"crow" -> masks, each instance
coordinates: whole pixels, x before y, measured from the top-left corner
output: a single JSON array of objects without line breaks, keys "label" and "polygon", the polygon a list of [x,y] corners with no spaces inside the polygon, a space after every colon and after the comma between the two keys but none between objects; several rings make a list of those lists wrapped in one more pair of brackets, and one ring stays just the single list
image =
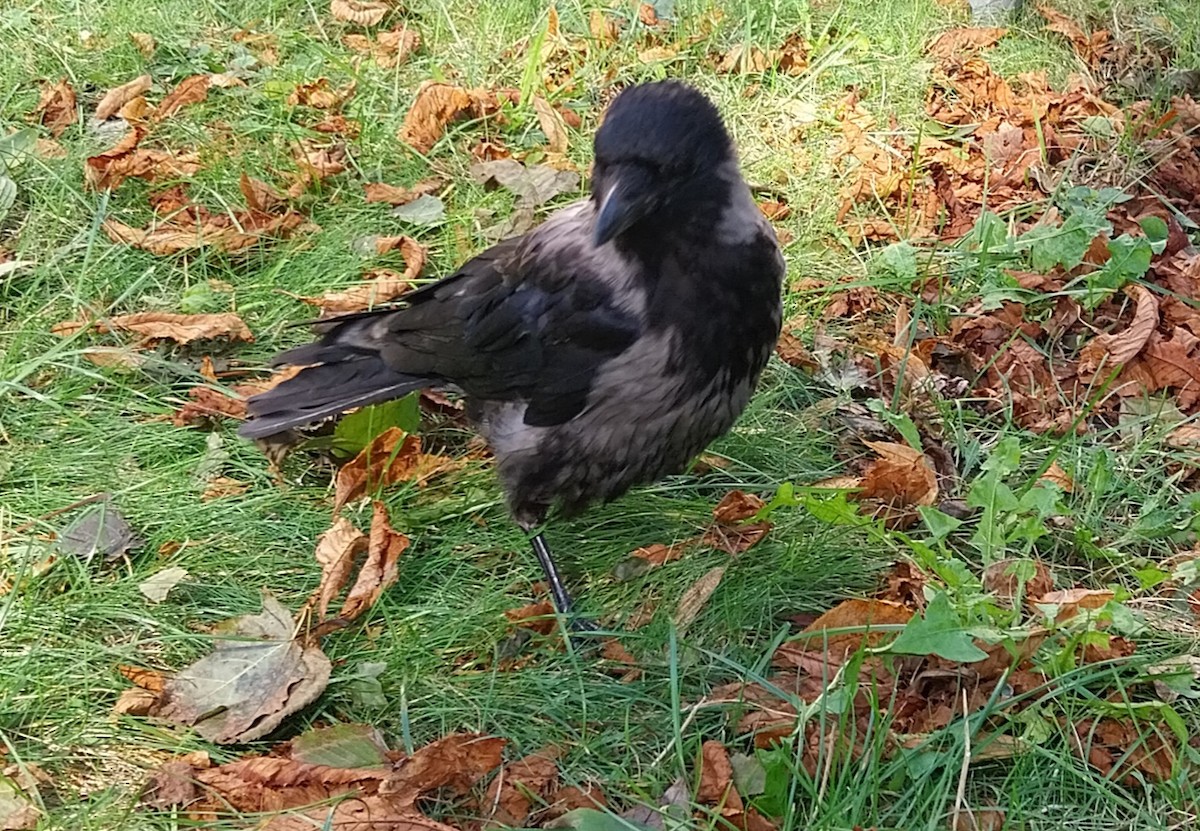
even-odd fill
[{"label": "crow", "polygon": [[528,536],[560,613],[568,614],[572,605],[540,528],[553,508],[559,516],[573,516],[592,504],[616,499],[633,486],[681,472],[710,442],[729,431],[748,403],[780,333],[785,265],[774,231],[752,198],[718,110],[701,92],[676,80],[627,87],[609,106],[595,137],[590,197],[558,211],[536,229],[485,250],[449,276],[407,294],[397,306],[316,321],[320,341],[281,353],[274,363],[306,367],[291,379],[250,399],[242,436],[260,438],[431,386],[463,393],[468,417],[490,446],[512,519]]}]

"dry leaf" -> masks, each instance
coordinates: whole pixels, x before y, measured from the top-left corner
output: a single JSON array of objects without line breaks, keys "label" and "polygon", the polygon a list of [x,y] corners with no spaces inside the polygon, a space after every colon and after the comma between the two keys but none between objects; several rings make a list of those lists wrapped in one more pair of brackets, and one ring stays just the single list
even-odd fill
[{"label": "dry leaf", "polygon": [[146,33],[135,32],[130,34],[130,39],[142,55],[147,58],[152,57],[157,47],[157,43],[154,37]]},{"label": "dry leaf", "polygon": [[119,715],[145,716],[149,714],[158,700],[158,693],[137,687],[132,687],[122,690],[112,709],[112,715]]},{"label": "dry leaf", "polygon": [[673,619],[677,628],[681,631],[685,629],[693,622],[718,586],[728,566],[719,566],[712,569],[701,577],[682,594]]},{"label": "dry leaf", "polygon": [[137,589],[152,603],[160,603],[165,601],[171,589],[189,576],[187,570],[177,566],[163,569],[140,583]]},{"label": "dry leaf", "polygon": [[402,26],[389,32],[382,32],[378,34],[375,47],[372,51],[376,64],[385,69],[394,68],[405,62],[421,45],[421,38],[418,32],[406,26]]},{"label": "dry leaf", "polygon": [[132,99],[144,94],[150,89],[152,83],[150,75],[143,75],[127,83],[112,89],[106,93],[96,107],[95,117],[99,120],[104,121],[117,114],[124,105]]},{"label": "dry leaf", "polygon": [[1135,284],[1126,288],[1125,293],[1136,301],[1134,317],[1129,326],[1118,333],[1097,336],[1087,343],[1080,352],[1079,369],[1080,377],[1091,378],[1098,372],[1107,374],[1136,357],[1148,343],[1159,322],[1159,301],[1145,286]]},{"label": "dry leaf", "polygon": [[762,499],[751,494],[747,494],[739,490],[733,490],[725,495],[720,502],[713,510],[713,517],[718,523],[730,524],[739,522],[754,517],[765,505]]},{"label": "dry leaf", "polygon": [[78,120],[75,91],[64,77],[58,83],[44,87],[37,105],[33,112],[34,119],[46,127],[55,138],[59,137],[67,128]]},{"label": "dry leaf", "polygon": [[249,176],[243,171],[239,181],[239,187],[250,210],[265,213],[271,213],[280,209],[285,203],[285,196],[271,185],[261,180]]},{"label": "dry leaf", "polygon": [[319,306],[323,314],[339,313],[364,310],[394,300],[410,288],[412,281],[418,277],[425,263],[427,253],[426,249],[410,237],[401,237],[397,247],[404,258],[405,266],[404,272],[400,273],[387,269],[378,269],[367,273],[362,284],[343,291],[330,292],[318,297],[300,297],[304,302]]},{"label": "dry leaf", "polygon": [[303,216],[293,211],[277,216],[251,211],[232,218],[226,215],[213,217],[201,222],[185,225],[169,222],[153,225],[144,229],[134,228],[114,220],[105,220],[102,227],[113,242],[130,245],[160,256],[169,256],[208,248],[228,252],[240,251],[266,239],[286,237],[296,231],[316,227],[307,223]]},{"label": "dry leaf", "polygon": [[263,612],[235,619],[232,634],[239,637],[218,640],[212,653],[168,679],[155,711],[156,716],[194,727],[203,738],[220,744],[243,743],[264,737],[277,728],[286,717],[313,702],[328,684],[332,663],[316,645],[302,644],[294,638],[295,625],[289,611],[267,593],[263,596]]},{"label": "dry leaf", "polygon": [[887,505],[904,507],[921,505],[928,506],[936,503],[938,492],[936,475],[927,457],[922,453],[906,445],[887,442],[864,442],[881,457],[869,465],[863,475],[861,484],[862,490],[854,498],[865,499],[876,499]]},{"label": "dry leaf", "polygon": [[333,89],[328,78],[321,77],[312,82],[298,84],[288,97],[287,102],[289,106],[306,106],[321,110],[339,109],[355,93],[356,85],[354,81],[340,88]]},{"label": "dry leaf", "polygon": [[506,765],[490,785],[481,803],[491,809],[485,818],[484,828],[518,828],[524,826],[535,804],[540,804],[557,782],[558,776],[557,759],[559,752],[555,747],[548,747]]},{"label": "dry leaf", "polygon": [[350,138],[356,138],[361,131],[360,125],[356,122],[350,120],[339,114],[326,115],[321,121],[311,126],[312,130],[327,134],[340,135]]},{"label": "dry leaf", "polygon": [[470,90],[450,84],[434,81],[425,81],[421,85],[398,133],[398,138],[422,154],[428,153],[442,136],[450,123],[467,116],[478,118],[496,109],[496,96],[483,90]]},{"label": "dry leaf", "polygon": [[318,622],[326,619],[330,603],[341,592],[348,580],[357,556],[367,550],[368,538],[344,517],[338,517],[331,528],[319,535],[314,557],[322,569],[321,581],[308,604],[316,606]]},{"label": "dry leaf", "polygon": [[164,688],[166,680],[159,672],[149,669],[127,665],[118,665],[117,670],[121,675],[141,689],[160,694]]},{"label": "dry leaf", "polygon": [[718,59],[714,68],[718,73],[759,74],[767,71],[770,65],[767,55],[759,48],[752,46],[747,50],[744,46],[739,44],[725,53]]},{"label": "dry leaf", "polygon": [[410,188],[382,183],[365,183],[364,188],[367,203],[383,202],[395,206],[407,204],[422,196],[434,194],[443,187],[444,181],[435,178],[419,182]]},{"label": "dry leaf", "polygon": [[253,342],[254,338],[250,331],[238,315],[231,313],[189,315],[172,313],[147,312],[111,317],[87,323],[72,321],[56,324],[50,331],[56,335],[69,336],[85,328],[92,327],[98,332],[131,331],[155,340],[172,340],[182,345],[197,340],[223,338],[235,341]]},{"label": "dry leaf", "polygon": [[391,9],[387,3],[370,0],[331,0],[330,7],[331,14],[337,19],[366,27],[378,25]]},{"label": "dry leaf", "polygon": [[678,46],[667,46],[655,45],[639,51],[637,54],[638,61],[644,64],[649,64],[669,61],[675,58],[678,53]]},{"label": "dry leaf", "polygon": [[531,603],[519,608],[504,611],[505,618],[519,628],[528,629],[544,636],[549,634],[557,627],[555,608],[549,600]]},{"label": "dry leaf", "polygon": [[355,582],[348,594],[339,615],[342,620],[352,621],[374,605],[384,590],[393,584],[398,576],[397,564],[400,556],[409,546],[409,537],[396,531],[390,525],[386,505],[376,500],[373,504],[372,521],[368,541],[367,556]]},{"label": "dry leaf", "polygon": [[[864,644],[875,646],[884,638],[884,632],[871,631],[873,627],[906,624],[913,615],[913,610],[894,602],[870,599],[850,599],[840,603],[820,616],[803,630],[802,634],[812,636],[784,644],[776,653],[775,660],[785,665],[797,655],[814,652],[825,652],[836,664],[844,659],[845,655],[855,652]],[[825,634],[827,630],[837,630],[856,629],[863,631],[843,632]]]},{"label": "dry leaf", "polygon": [[993,46],[1007,33],[1008,29],[992,27],[952,28],[935,36],[928,45],[927,51],[930,56],[943,61],[948,60],[959,54],[971,51],[976,51]]},{"label": "dry leaf", "polygon": [[338,471],[335,489],[335,512],[350,501],[360,498],[367,493],[404,481],[410,481],[421,485],[435,475],[457,469],[463,462],[434,454],[421,453],[419,436],[405,434],[400,428],[391,427],[377,437],[353,459]]},{"label": "dry leaf", "polygon": [[211,81],[210,75],[204,74],[189,77],[180,82],[162,101],[153,115],[153,121],[161,121],[172,116],[185,106],[202,102],[206,99]]},{"label": "dry leaf", "polygon": [[1074,489],[1074,482],[1070,475],[1055,461],[1051,465],[1041,476],[1038,481],[1043,481],[1057,486],[1065,493],[1072,493]]},{"label": "dry leaf", "polygon": [[177,427],[208,426],[217,418],[245,419],[247,415],[245,399],[235,398],[224,392],[208,386],[197,386],[188,391],[188,399],[172,416],[172,423]]},{"label": "dry leaf", "polygon": [[620,30],[618,21],[604,13],[601,9],[596,8],[591,11],[589,17],[589,31],[592,38],[602,46],[607,47],[616,43],[619,38]]},{"label": "dry leaf", "polygon": [[208,480],[200,497],[202,502],[207,502],[222,498],[243,495],[251,488],[251,483],[224,476],[217,476]]},{"label": "dry leaf", "polygon": [[621,674],[619,680],[623,683],[630,683],[636,680],[642,675],[642,671],[634,657],[618,639],[610,638],[604,641],[601,651],[602,658],[620,665],[619,670]]},{"label": "dry leaf", "polygon": [[669,545],[656,543],[649,546],[641,547],[630,553],[630,557],[637,558],[645,561],[653,567],[658,567],[679,559],[684,555],[690,546],[691,540]]},{"label": "dry leaf", "polygon": [[1064,590],[1047,592],[1039,597],[1033,598],[1034,602],[1044,605],[1053,605],[1058,607],[1058,611],[1055,617],[1056,621],[1062,621],[1074,616],[1081,610],[1093,611],[1099,609],[1113,599],[1115,595],[1111,590],[1094,590],[1082,588],[1073,588]]},{"label": "dry leaf", "polygon": [[123,106],[119,112],[119,117],[134,127],[144,127],[148,125],[155,113],[155,108],[150,105],[144,96],[139,96],[132,99]]},{"label": "dry leaf", "polygon": [[565,154],[568,149],[568,138],[563,118],[545,99],[539,96],[533,96],[532,105],[538,120],[540,128],[547,138],[547,149],[554,153]]},{"label": "dry leaf", "polygon": [[199,157],[194,153],[184,153],[139,147],[144,134],[143,129],[135,126],[112,148],[86,160],[84,174],[85,183],[94,190],[115,189],[127,178],[140,178],[150,182],[165,179],[190,177],[200,170]]},{"label": "dry leaf", "polygon": [[708,805],[719,805],[733,807],[730,803],[732,797],[738,801],[737,809],[740,810],[740,801],[733,789],[733,769],[728,752],[720,741],[708,740],[703,743],[701,751],[701,766],[700,779],[695,798],[698,803]]},{"label": "dry leaf", "polygon": [[665,22],[659,19],[654,5],[649,3],[640,3],[638,9],[638,19],[645,27],[655,27],[666,26]]}]

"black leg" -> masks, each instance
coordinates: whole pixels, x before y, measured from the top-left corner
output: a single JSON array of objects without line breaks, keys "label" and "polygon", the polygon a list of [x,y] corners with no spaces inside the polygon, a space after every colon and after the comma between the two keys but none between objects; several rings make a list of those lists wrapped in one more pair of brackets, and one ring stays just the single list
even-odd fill
[{"label": "black leg", "polygon": [[589,621],[578,618],[573,615],[573,600],[563,584],[548,546],[542,533],[536,533],[530,540],[535,555],[542,569],[548,584],[553,601],[558,611],[562,614],[568,616],[572,628],[578,631],[594,631],[597,627]]}]

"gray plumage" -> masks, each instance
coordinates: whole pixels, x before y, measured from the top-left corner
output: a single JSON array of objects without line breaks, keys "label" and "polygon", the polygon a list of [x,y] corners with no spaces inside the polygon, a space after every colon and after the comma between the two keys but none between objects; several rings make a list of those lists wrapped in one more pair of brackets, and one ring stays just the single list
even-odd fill
[{"label": "gray plumage", "polygon": [[492,448],[512,516],[527,531],[542,522],[554,505],[567,514],[619,496],[632,486],[681,471],[709,442],[728,431],[744,410],[779,334],[784,264],[773,230],[752,200],[715,107],[696,90],[675,81],[632,87],[617,97],[597,134],[591,198],[561,210],[529,234],[495,245],[446,278],[407,295],[402,306],[321,321],[322,340],[282,354],[277,362],[315,365],[248,403],[252,419],[241,429],[244,436],[261,437],[424,387],[451,387],[466,394],[469,416]]}]

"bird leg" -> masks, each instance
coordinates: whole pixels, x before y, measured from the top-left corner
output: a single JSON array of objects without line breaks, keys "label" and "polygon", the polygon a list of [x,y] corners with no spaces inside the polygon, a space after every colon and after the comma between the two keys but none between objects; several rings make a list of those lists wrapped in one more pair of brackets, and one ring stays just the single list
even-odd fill
[{"label": "bird leg", "polygon": [[555,606],[560,613],[568,617],[572,629],[579,631],[593,631],[597,628],[589,621],[579,618],[573,614],[573,600],[564,585],[543,534],[539,532],[530,538],[532,548],[546,579]]}]

